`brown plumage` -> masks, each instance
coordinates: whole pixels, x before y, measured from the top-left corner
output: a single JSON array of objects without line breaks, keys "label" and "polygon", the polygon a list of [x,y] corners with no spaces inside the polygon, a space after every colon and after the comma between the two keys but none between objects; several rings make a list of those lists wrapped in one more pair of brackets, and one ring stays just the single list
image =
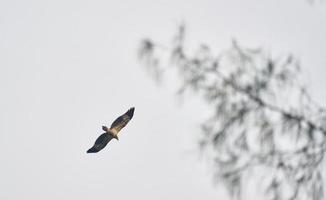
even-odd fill
[{"label": "brown plumage", "polygon": [[98,137],[93,146],[93,147],[88,150],[87,153],[95,153],[101,150],[114,138],[118,140],[118,134],[123,127],[125,127],[132,118],[134,113],[135,108],[133,107],[127,111],[127,112],[116,119],[111,125],[110,129],[109,130],[106,126],[102,126],[102,130],[106,131]]}]

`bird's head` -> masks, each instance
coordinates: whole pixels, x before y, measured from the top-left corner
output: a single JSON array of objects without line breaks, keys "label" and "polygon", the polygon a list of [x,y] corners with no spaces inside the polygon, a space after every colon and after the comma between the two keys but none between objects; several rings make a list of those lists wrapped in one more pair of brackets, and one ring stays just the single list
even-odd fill
[{"label": "bird's head", "polygon": [[106,126],[102,126],[102,130],[104,130],[106,132],[110,131],[109,130]]}]

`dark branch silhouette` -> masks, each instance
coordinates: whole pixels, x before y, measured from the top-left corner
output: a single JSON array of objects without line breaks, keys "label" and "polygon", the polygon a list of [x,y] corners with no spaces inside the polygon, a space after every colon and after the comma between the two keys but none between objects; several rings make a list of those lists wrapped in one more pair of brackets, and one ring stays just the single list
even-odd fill
[{"label": "dark branch silhouette", "polygon": [[142,40],[139,56],[156,79],[164,76],[163,72],[169,69],[169,66],[176,68],[182,81],[178,93],[183,94],[189,90],[205,99],[214,114],[202,123],[202,138],[199,142],[200,149],[210,157],[216,169],[215,174],[216,180],[224,184],[233,198],[240,199],[242,193],[246,188],[247,179],[255,178],[255,169],[265,172],[261,180],[266,199],[281,200],[287,199],[292,200],[323,200],[323,184],[321,172],[321,165],[326,147],[325,139],[326,133],[326,110],[315,103],[311,98],[300,78],[301,72],[299,62],[291,55],[274,58],[261,49],[249,49],[241,46],[234,40],[230,48],[216,55],[212,53],[208,45],[199,45],[198,50],[192,51],[186,47],[185,32],[185,25],[180,25],[171,45],[163,45],[148,39]]}]

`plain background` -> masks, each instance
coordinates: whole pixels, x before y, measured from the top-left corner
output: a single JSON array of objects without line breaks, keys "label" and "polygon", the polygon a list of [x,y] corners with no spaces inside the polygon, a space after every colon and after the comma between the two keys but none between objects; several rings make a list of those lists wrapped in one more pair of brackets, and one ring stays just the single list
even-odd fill
[{"label": "plain background", "polygon": [[[88,200],[92,198],[121,200],[126,199],[224,199],[225,191],[213,184],[213,170],[200,156],[196,144],[200,132],[199,123],[208,117],[206,108],[198,98],[187,97],[182,104],[175,95],[176,87],[173,83],[164,82],[158,87],[137,59],[137,49],[141,39],[147,36],[168,45],[180,21],[186,21],[190,48],[204,41],[218,52],[231,46],[231,39],[235,38],[244,46],[263,47],[276,56],[291,53],[300,59],[305,76],[305,80],[310,86],[313,98],[324,106],[326,101],[325,79],[326,67],[326,4],[322,1],[312,5],[303,0],[218,0],[214,1],[164,0],[115,1],[101,0],[87,1],[83,0],[33,1],[13,0],[9,1],[1,0],[0,7],[0,199],[6,200],[23,199],[68,199]],[[101,132],[101,125],[110,125],[113,120],[132,106],[136,107],[135,116],[126,128],[122,130],[119,142],[112,141],[106,149],[97,154],[86,154],[86,150],[90,147]]]}]

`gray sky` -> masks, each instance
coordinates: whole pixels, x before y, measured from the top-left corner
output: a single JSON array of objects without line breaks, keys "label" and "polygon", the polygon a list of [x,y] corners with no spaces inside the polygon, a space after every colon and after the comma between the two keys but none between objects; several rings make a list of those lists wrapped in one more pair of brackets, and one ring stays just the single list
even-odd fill
[{"label": "gray sky", "polygon": [[[158,88],[137,61],[137,46],[140,39],[148,36],[167,44],[174,33],[177,23],[183,20],[187,23],[189,44],[193,46],[200,42],[208,43],[218,51],[228,47],[232,38],[238,39],[241,44],[254,47],[261,46],[267,49],[274,55],[290,52],[300,58],[303,68],[316,100],[325,105],[326,99],[325,81],[326,65],[326,3],[322,2],[312,6],[303,0],[246,0],[188,1],[163,0],[115,1],[102,0],[88,1],[73,0],[43,1],[1,0],[0,5],[0,176],[0,199],[10,200],[17,199],[73,199],[86,200],[91,198],[130,199],[217,199],[225,195],[223,190],[217,189],[212,183],[212,170],[200,161],[196,146],[200,122],[206,117],[205,110],[196,98],[187,98],[182,107],[174,95],[175,90],[172,84],[166,84]],[[136,106],[135,117],[122,132],[119,142],[112,141],[106,149],[97,154],[86,154],[86,150],[90,147],[101,132],[101,124],[110,125],[115,118],[132,106]]]}]

